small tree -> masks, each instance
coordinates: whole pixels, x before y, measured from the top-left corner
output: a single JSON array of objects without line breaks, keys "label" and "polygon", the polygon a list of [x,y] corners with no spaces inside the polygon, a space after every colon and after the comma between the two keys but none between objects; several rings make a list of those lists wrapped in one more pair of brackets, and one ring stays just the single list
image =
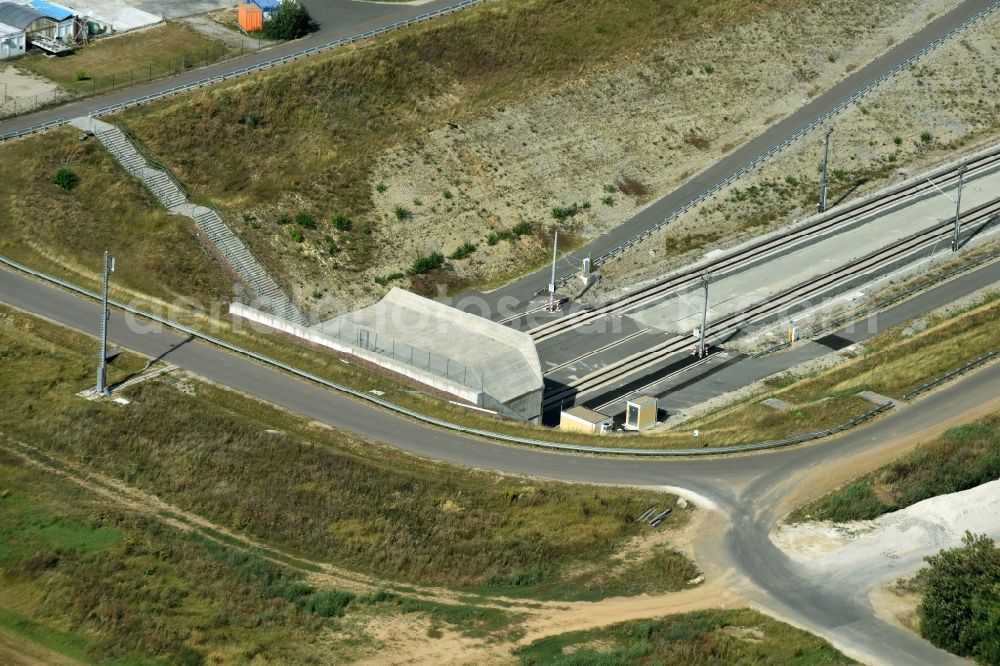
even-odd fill
[{"label": "small tree", "polygon": [[79,177],[70,169],[63,167],[58,170],[55,175],[53,180],[54,184],[67,191],[74,189],[79,183]]},{"label": "small tree", "polygon": [[992,609],[1000,606],[1000,600],[996,595],[1000,582],[1000,550],[987,535],[974,535],[967,532],[963,539],[963,547],[943,551],[926,559],[930,567],[926,576],[926,589],[920,608],[923,618],[921,629],[923,636],[935,645],[958,655],[971,656],[997,649],[996,641],[984,640],[996,624],[990,616]]},{"label": "small tree", "polygon": [[285,0],[275,9],[271,11],[269,19],[264,22],[262,32],[267,39],[284,40],[296,39],[305,35],[311,30],[311,19],[306,9],[295,0]]}]

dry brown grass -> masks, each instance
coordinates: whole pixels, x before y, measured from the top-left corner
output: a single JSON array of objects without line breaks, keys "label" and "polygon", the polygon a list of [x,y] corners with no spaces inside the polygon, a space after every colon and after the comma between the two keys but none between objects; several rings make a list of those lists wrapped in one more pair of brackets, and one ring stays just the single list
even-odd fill
[{"label": "dry brown grass", "polygon": [[[189,68],[222,59],[231,53],[222,42],[210,39],[184,24],[170,22],[142,30],[97,40],[65,56],[53,58],[41,54],[28,56],[18,61],[18,66],[55,82],[65,89],[84,95],[114,87],[128,87],[131,82],[137,83],[181,72]],[[86,79],[77,81],[77,72],[84,72]]]},{"label": "dry brown grass", "polygon": [[[77,130],[66,128],[26,141],[9,142],[0,147],[0,253],[32,266],[95,289],[98,285],[102,249],[108,246],[117,259],[115,285],[167,301],[183,295],[206,302],[231,295],[231,285],[214,260],[204,250],[192,232],[193,223],[186,218],[168,214],[138,180],[129,177],[94,138],[80,143]],[[60,167],[68,167],[80,177],[79,186],[66,192],[51,182]]]}]

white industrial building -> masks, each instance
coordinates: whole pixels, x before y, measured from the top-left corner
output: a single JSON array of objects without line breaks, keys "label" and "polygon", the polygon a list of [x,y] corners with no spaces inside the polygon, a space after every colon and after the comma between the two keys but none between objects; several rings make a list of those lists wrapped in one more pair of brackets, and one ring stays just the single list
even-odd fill
[{"label": "white industrial building", "polygon": [[238,303],[230,304],[230,314],[286,333],[310,343],[355,356],[431,388],[485,409],[525,422],[540,423],[544,381],[535,343],[529,334],[394,287],[379,303],[308,328]]},{"label": "white industrial building", "polygon": [[26,38],[24,30],[4,23],[0,22],[0,60],[11,58],[24,54],[26,49]]}]

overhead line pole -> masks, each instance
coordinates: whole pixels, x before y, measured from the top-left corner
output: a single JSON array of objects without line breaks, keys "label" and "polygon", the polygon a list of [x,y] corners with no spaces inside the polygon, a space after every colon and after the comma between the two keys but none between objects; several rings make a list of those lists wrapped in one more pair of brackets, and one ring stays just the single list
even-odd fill
[{"label": "overhead line pole", "polygon": [[956,198],[956,209],[954,221],[954,234],[952,244],[952,250],[957,252],[959,249],[960,221],[961,203],[961,196],[963,187],[964,177],[967,167],[963,162],[959,169],[959,174]]},{"label": "overhead line pole", "polygon": [[553,253],[551,271],[551,277],[549,285],[549,301],[546,309],[550,312],[555,312],[557,309],[557,303],[555,291],[556,289],[556,271],[558,244],[558,231],[556,228],[554,235]]},{"label": "overhead line pole", "polygon": [[114,269],[114,260],[110,255],[107,247],[103,254],[103,274],[101,319],[99,360],[97,372],[97,383],[95,389],[98,394],[109,394],[106,381],[107,349],[107,329],[109,318],[108,296],[109,288],[109,275]]},{"label": "overhead line pole", "polygon": [[830,137],[833,131],[833,127],[828,127],[825,132],[824,141],[824,150],[822,167],[821,184],[820,188],[819,213],[824,213],[827,207],[828,183],[828,162],[830,141]]},{"label": "overhead line pole", "polygon": [[698,357],[701,358],[705,357],[707,352],[706,345],[707,312],[709,302],[708,300],[709,274],[703,274],[700,279],[704,290],[702,317],[698,350]]}]

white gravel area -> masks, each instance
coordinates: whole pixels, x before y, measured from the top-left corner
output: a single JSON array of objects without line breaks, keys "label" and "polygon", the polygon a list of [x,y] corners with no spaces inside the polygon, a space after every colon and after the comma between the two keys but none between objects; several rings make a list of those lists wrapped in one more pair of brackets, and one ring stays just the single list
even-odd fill
[{"label": "white gravel area", "polygon": [[780,526],[771,536],[773,542],[792,559],[800,563],[805,569],[818,575],[859,585],[872,586],[894,579],[919,568],[926,556],[960,545],[966,531],[988,535],[994,539],[1000,539],[1000,479],[960,492],[934,497],[873,520],[834,524],[827,521]]}]

